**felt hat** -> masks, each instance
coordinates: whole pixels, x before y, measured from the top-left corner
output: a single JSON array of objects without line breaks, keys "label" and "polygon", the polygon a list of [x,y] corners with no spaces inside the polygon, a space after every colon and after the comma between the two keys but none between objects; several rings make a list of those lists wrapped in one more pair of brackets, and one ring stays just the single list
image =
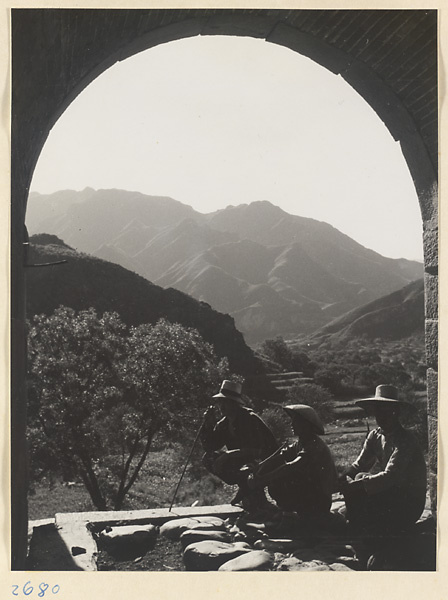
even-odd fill
[{"label": "felt hat", "polygon": [[219,400],[227,399],[228,400],[233,400],[242,406],[246,405],[245,404],[242,397],[242,384],[238,382],[234,382],[229,380],[223,380],[219,393],[212,397]]},{"label": "felt hat", "polygon": [[314,409],[310,406],[302,404],[297,404],[293,405],[287,405],[282,408],[287,412],[291,419],[298,418],[304,419],[313,425],[315,429],[318,434],[323,435],[325,432],[323,424],[320,418]]},{"label": "felt hat", "polygon": [[402,401],[398,399],[398,390],[395,386],[387,384],[381,384],[376,387],[375,396],[373,397],[357,400],[354,404],[368,411],[372,410],[377,406],[413,406],[408,402]]}]

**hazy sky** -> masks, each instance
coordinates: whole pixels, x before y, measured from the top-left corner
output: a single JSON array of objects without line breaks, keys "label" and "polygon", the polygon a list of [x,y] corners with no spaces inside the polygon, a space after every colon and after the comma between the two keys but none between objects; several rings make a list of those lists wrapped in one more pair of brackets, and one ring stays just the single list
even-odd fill
[{"label": "hazy sky", "polygon": [[374,111],[345,81],[312,61],[288,49],[256,39],[214,36],[200,36],[158,46],[115,65],[94,81],[70,106],[55,125],[42,152],[34,174],[32,190],[47,194],[62,189],[81,190],[88,186],[96,189],[117,188],[157,195],[170,196],[203,212],[259,200],[267,200],[291,213],[328,222],[362,244],[387,256],[422,260],[421,219],[416,192],[400,148]]}]

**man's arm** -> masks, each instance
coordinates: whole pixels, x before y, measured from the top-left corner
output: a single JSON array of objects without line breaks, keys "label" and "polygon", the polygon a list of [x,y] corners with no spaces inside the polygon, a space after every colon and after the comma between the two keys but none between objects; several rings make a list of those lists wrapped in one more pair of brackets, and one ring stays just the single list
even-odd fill
[{"label": "man's arm", "polygon": [[415,454],[412,447],[405,440],[401,440],[396,446],[390,457],[384,470],[376,474],[366,475],[362,480],[363,486],[367,494],[372,495],[386,490],[397,485],[401,485],[405,482],[409,472],[409,466]]},{"label": "man's arm", "polygon": [[271,470],[257,471],[253,476],[253,486],[256,487],[265,486],[274,481],[287,475],[288,472],[300,470],[304,466],[305,460],[304,454],[301,452],[291,460],[285,460],[284,455],[281,453],[275,455],[279,460],[271,462]]},{"label": "man's arm", "polygon": [[278,444],[273,434],[269,428],[257,414],[251,411],[247,416],[248,417],[246,425],[247,437],[245,441],[245,447],[250,448],[252,452],[252,458],[258,460],[266,458],[273,454],[278,448]]},{"label": "man's arm", "polygon": [[[376,454],[377,434],[374,429],[367,437],[364,443],[361,451],[358,457],[355,461],[338,479],[338,486],[340,491],[344,491],[348,485],[354,485],[352,482],[358,473],[369,471],[375,463],[377,458]],[[356,485],[360,485],[357,481]]]},{"label": "man's arm", "polygon": [[225,418],[222,418],[220,421],[216,422],[215,412],[213,408],[208,408],[204,416],[204,421],[200,433],[200,437],[204,450],[209,451],[217,450],[225,446],[226,440],[225,440],[227,428]]},{"label": "man's arm", "polygon": [[353,477],[360,472],[366,472],[370,470],[376,462],[377,456],[377,449],[376,447],[378,442],[376,430],[372,430],[367,437],[364,443],[361,451],[358,457],[348,470],[347,474],[351,477]]}]

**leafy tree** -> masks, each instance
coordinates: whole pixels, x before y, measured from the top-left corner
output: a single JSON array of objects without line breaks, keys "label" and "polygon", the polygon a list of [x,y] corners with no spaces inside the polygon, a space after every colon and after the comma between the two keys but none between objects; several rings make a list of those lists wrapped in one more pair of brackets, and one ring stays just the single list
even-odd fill
[{"label": "leafy tree", "polygon": [[306,404],[314,408],[324,423],[325,422],[331,422],[334,418],[334,411],[333,407],[332,396],[328,390],[321,386],[311,383],[297,383],[287,392],[287,399],[288,403]]},{"label": "leafy tree", "polygon": [[408,388],[411,383],[411,376],[405,371],[401,365],[380,363],[375,363],[369,366],[362,366],[356,373],[356,379],[359,384],[373,389],[379,383],[388,383],[396,386],[399,388],[404,389]]},{"label": "leafy tree", "polygon": [[343,391],[343,380],[348,377],[350,373],[348,369],[339,365],[330,365],[329,367],[316,370],[314,377],[316,384],[320,385],[335,395],[341,394]]},{"label": "leafy tree", "polygon": [[190,426],[228,369],[226,361],[218,362],[211,346],[204,341],[196,330],[162,320],[156,324],[127,328],[116,313],[106,313],[100,318],[92,308],[78,313],[69,308],[61,307],[51,316],[40,315],[33,319],[29,334],[30,406],[30,437],[36,461],[42,471],[45,464],[52,468],[56,463],[61,469],[79,476],[84,483],[96,507],[103,511],[111,501],[113,509],[120,509],[126,495],[136,480],[150,450],[152,442],[158,434],[179,436],[183,428]]},{"label": "leafy tree", "polygon": [[288,438],[292,436],[291,423],[286,413],[281,406],[275,405],[270,405],[261,414],[263,421],[266,423],[273,433],[278,442],[281,443]]},{"label": "leafy tree", "polygon": [[285,370],[303,371],[306,374],[312,374],[313,370],[313,366],[308,355],[302,351],[291,349],[281,336],[278,336],[274,339],[266,339],[260,346],[259,351],[272,361],[280,365]]},{"label": "leafy tree", "polygon": [[278,336],[274,339],[268,339],[263,342],[260,346],[260,351],[271,360],[279,364],[283,368],[289,369],[291,360],[291,352],[284,340],[281,336]]}]

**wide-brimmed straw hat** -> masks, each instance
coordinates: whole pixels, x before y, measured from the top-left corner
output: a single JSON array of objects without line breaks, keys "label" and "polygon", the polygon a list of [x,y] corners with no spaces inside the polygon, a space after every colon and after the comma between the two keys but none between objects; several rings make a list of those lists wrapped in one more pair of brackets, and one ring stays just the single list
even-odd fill
[{"label": "wide-brimmed straw hat", "polygon": [[376,387],[375,396],[373,397],[357,400],[354,404],[368,411],[373,410],[377,406],[394,406],[398,407],[403,406],[412,406],[409,402],[403,401],[398,399],[398,390],[395,386],[388,384],[381,384]]},{"label": "wide-brimmed straw hat", "polygon": [[283,408],[293,420],[295,418],[300,418],[305,420],[313,425],[317,433],[321,435],[325,433],[324,427],[322,422],[315,410],[310,406],[302,404],[297,404],[293,405],[288,405],[283,407]]},{"label": "wide-brimmed straw hat", "polygon": [[219,400],[227,399],[225,400],[233,400],[242,406],[246,405],[242,397],[242,384],[238,382],[234,382],[229,380],[223,380],[219,393],[212,397]]}]

